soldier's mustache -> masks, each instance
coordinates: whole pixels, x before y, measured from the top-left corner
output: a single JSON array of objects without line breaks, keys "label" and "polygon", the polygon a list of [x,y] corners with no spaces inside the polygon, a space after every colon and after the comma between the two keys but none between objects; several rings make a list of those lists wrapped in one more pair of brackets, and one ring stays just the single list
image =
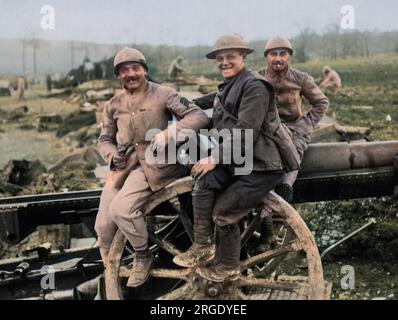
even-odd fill
[{"label": "soldier's mustache", "polygon": [[273,62],[273,65],[278,65],[278,64],[283,66],[285,64],[281,61],[277,61]]},{"label": "soldier's mustache", "polygon": [[137,77],[126,77],[125,80],[127,81],[131,81],[129,80],[136,81],[140,79]]}]

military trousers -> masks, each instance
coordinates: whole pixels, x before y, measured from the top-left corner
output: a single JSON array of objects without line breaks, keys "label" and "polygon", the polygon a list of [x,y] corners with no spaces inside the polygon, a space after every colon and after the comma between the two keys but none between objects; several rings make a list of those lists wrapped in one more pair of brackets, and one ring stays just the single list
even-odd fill
[{"label": "military trousers", "polygon": [[[299,134],[298,132],[291,130],[292,134],[292,139],[298,153],[300,157],[300,164],[303,159],[305,151],[307,150],[310,142],[310,134]],[[299,170],[297,170],[287,173],[285,173],[282,182],[291,186],[293,186],[293,185],[297,178]]]},{"label": "military trousers", "polygon": [[148,245],[148,235],[145,218],[140,210],[142,206],[153,192],[149,186],[142,167],[139,164],[135,169],[130,172],[123,186],[120,190],[114,188],[113,184],[108,180],[102,192],[98,213],[96,218],[95,229],[97,233],[99,246],[108,250],[118,228],[123,234],[128,240],[136,251],[146,250]]},{"label": "military trousers", "polygon": [[213,192],[215,201],[212,212],[212,217],[215,224],[221,227],[238,223],[241,219],[249,214],[261,201],[264,196],[277,185],[281,183],[282,178],[284,174],[280,171],[265,172],[255,171],[248,175],[234,175],[232,166],[224,165],[217,165],[215,169],[196,181],[194,186],[195,190],[192,196],[199,195],[192,203],[200,205],[197,201],[209,201],[204,197],[200,197],[201,192],[208,194],[209,191]]}]

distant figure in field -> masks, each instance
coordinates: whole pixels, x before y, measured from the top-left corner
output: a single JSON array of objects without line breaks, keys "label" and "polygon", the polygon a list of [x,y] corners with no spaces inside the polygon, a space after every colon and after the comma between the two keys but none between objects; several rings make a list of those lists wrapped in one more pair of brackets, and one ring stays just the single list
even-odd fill
[{"label": "distant figure in field", "polygon": [[335,95],[341,87],[342,85],[341,79],[337,72],[330,67],[328,66],[324,66],[322,72],[322,81],[320,85],[320,88],[327,94]]},{"label": "distant figure in field", "polygon": [[101,79],[106,79],[107,75],[107,66],[105,61],[103,61],[103,63],[102,61],[100,65],[101,73]]},{"label": "distant figure in field", "polygon": [[27,88],[27,82],[24,76],[18,76],[10,81],[10,91],[12,96],[16,97],[18,101],[22,100],[24,95],[24,92]]},{"label": "distant figure in field", "polygon": [[85,81],[89,81],[94,80],[95,76],[94,71],[95,73],[95,67],[94,65],[87,56],[84,59],[83,64],[83,68],[85,77]]},{"label": "distant figure in field", "polygon": [[174,59],[170,65],[168,72],[168,75],[171,80],[174,80],[183,74],[185,70],[184,69],[181,64],[183,60],[183,56],[179,56],[175,59]]}]

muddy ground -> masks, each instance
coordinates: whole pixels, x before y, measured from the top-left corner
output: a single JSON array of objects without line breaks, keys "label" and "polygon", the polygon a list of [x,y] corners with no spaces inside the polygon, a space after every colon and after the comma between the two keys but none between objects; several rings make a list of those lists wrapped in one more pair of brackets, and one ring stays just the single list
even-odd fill
[{"label": "muddy ground", "polygon": [[[321,252],[344,236],[363,225],[372,217],[377,219],[377,223],[371,226],[330,253],[324,261],[325,278],[333,283],[333,299],[397,299],[398,271],[398,206],[396,197],[388,197],[380,199],[368,199],[339,202],[326,202],[296,206],[313,232]],[[85,147],[95,145],[95,138],[99,131],[95,124],[79,129],[67,130],[60,135],[60,125],[52,124],[40,129],[37,123],[39,117],[44,114],[59,114],[64,120],[79,113],[79,106],[85,100],[81,94],[87,85],[74,95],[67,94],[59,97],[45,98],[45,90],[43,86],[33,86],[26,93],[24,101],[16,102],[12,97],[0,97],[1,120],[0,125],[0,168],[4,167],[10,159],[40,160],[47,169],[66,156]],[[372,140],[383,140],[398,139],[398,83],[397,56],[384,56],[367,60],[315,61],[298,65],[300,69],[310,72],[316,77],[324,64],[329,64],[342,74],[343,87],[338,95],[329,97],[331,104],[328,115],[335,115],[340,124],[369,127],[373,130],[370,136]],[[40,193],[55,191],[94,189],[102,185],[91,173],[96,164],[77,161],[69,164],[52,177],[44,174],[37,183],[25,187],[19,194]],[[340,282],[344,275],[341,268],[347,265],[353,266],[355,271],[355,289],[343,290]],[[189,98],[201,95],[191,88],[182,89],[182,93]],[[8,115],[22,106],[27,106],[29,111]],[[0,258],[5,251],[0,242]],[[0,196],[11,195],[3,191]],[[102,88],[97,85],[97,90]]]}]

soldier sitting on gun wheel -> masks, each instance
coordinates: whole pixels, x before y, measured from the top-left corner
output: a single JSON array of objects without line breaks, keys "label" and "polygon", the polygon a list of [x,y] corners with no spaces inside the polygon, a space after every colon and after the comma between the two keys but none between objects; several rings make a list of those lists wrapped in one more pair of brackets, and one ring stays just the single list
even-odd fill
[{"label": "soldier sitting on gun wheel", "polygon": [[[221,141],[217,152],[195,164],[191,172],[195,181],[192,194],[194,222],[194,243],[188,251],[176,256],[173,261],[180,266],[192,267],[201,262],[212,260],[208,265],[201,265],[197,271],[205,279],[218,282],[237,277],[240,273],[239,257],[241,248],[239,221],[250,213],[266,194],[281,182],[285,171],[297,170],[299,159],[287,129],[281,125],[276,107],[274,89],[265,79],[245,67],[245,57],[253,52],[239,35],[226,35],[218,39],[213,50],[206,57],[215,60],[225,81],[220,84],[214,100],[212,129],[220,130],[228,130],[230,134]],[[249,149],[253,151],[252,166],[249,171],[239,172],[239,166],[229,161],[227,155],[232,153],[233,148],[247,154]],[[244,138],[246,130],[253,134],[251,143]],[[241,135],[233,135],[234,131],[239,131]],[[280,150],[288,150],[282,155]],[[214,237],[214,226],[215,222],[215,240]]]},{"label": "soldier sitting on gun wheel", "polygon": [[[267,68],[262,69],[258,72],[275,88],[277,107],[281,121],[287,126],[291,133],[293,141],[301,161],[310,141],[310,136],[314,128],[327,111],[329,103],[327,98],[316,84],[311,76],[289,66],[290,60],[293,54],[293,48],[289,40],[278,37],[270,39],[266,44],[264,54],[267,64]],[[267,217],[262,224],[261,236],[258,242],[253,248],[253,254],[265,251],[270,245],[273,234],[271,217]],[[298,170],[285,174],[282,181],[274,190],[286,200],[291,203],[293,196],[293,186],[298,174]],[[195,103],[203,108],[208,108],[214,101],[214,94],[210,94],[194,100]],[[302,95],[310,102],[312,109],[305,115],[302,109]]]},{"label": "soldier sitting on gun wheel", "polygon": [[[105,269],[109,263],[109,248],[118,228],[133,246],[135,253],[135,257],[128,281],[127,286],[136,287],[144,283],[148,277],[153,261],[152,255],[148,247],[148,234],[145,219],[141,212],[140,208],[152,193],[162,188],[173,181],[187,174],[186,168],[179,164],[169,164],[158,166],[148,161],[146,154],[147,148],[156,146],[161,149],[165,149],[169,140],[168,122],[170,113],[174,114],[179,121],[173,125],[178,135],[181,130],[188,129],[197,132],[208,125],[209,120],[205,113],[199,108],[180,96],[174,89],[164,87],[147,80],[148,67],[144,55],[138,50],[125,47],[114,58],[114,71],[123,85],[123,91],[107,102],[104,108],[102,129],[99,139],[99,150],[110,165],[111,171],[102,193],[95,228],[98,235],[98,242]],[[152,143],[146,139],[147,132],[152,129],[158,129],[163,130],[154,137]]]}]

